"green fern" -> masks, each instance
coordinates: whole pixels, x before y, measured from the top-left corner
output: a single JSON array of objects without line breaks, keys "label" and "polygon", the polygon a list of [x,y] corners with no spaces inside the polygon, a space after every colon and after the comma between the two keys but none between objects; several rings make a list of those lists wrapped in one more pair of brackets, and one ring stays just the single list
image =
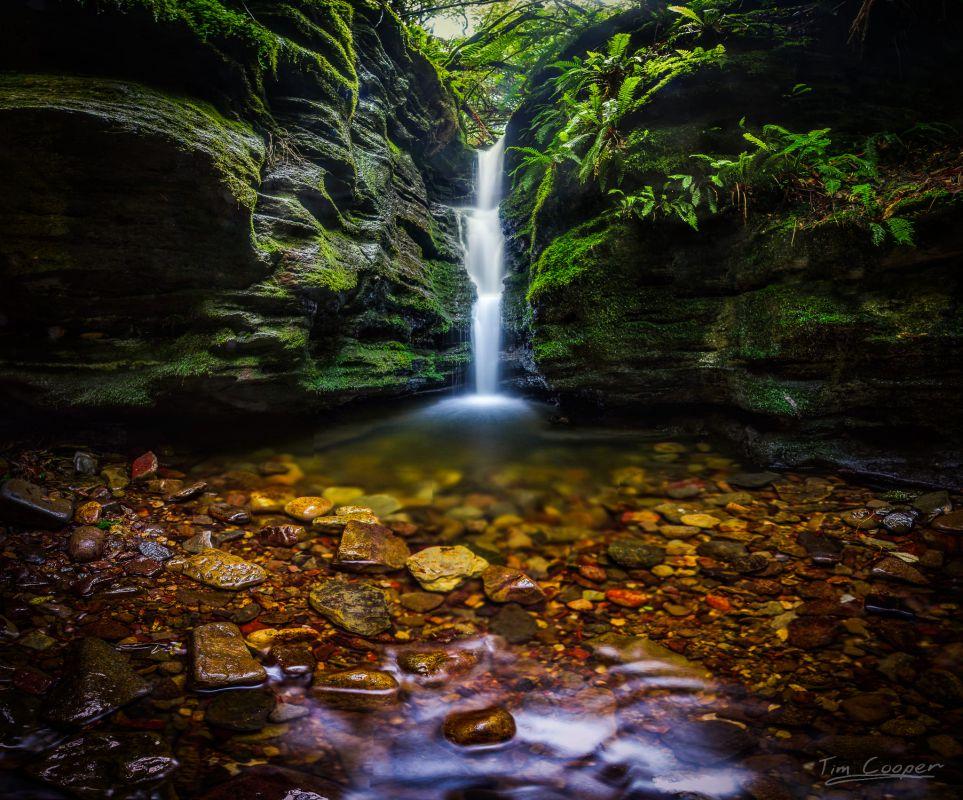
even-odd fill
[{"label": "green fern", "polygon": [[914,225],[912,221],[905,218],[897,217],[890,217],[885,220],[886,227],[895,242],[901,245],[914,246]]}]

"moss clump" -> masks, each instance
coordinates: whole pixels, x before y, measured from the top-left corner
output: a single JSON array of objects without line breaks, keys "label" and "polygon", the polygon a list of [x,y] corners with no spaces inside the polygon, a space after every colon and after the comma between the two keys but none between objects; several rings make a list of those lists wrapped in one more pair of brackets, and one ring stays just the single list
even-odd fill
[{"label": "moss clump", "polygon": [[822,399],[821,384],[812,385],[780,380],[776,377],[741,374],[733,378],[733,400],[746,411],[774,417],[803,417],[816,408],[820,407]]},{"label": "moss clump", "polygon": [[334,264],[329,266],[318,267],[302,276],[302,281],[306,286],[325,289],[334,292],[348,291],[357,285],[357,275],[340,264]]},{"label": "moss clump", "polygon": [[527,294],[528,301],[534,304],[550,292],[569,285],[581,277],[598,269],[604,256],[603,247],[607,241],[619,233],[610,228],[609,223],[600,217],[581,224],[554,239],[543,251],[533,267],[532,278]]},{"label": "moss clump", "polygon": [[838,295],[830,284],[813,282],[803,286],[792,284],[778,284],[745,294],[732,301],[729,313],[722,314],[715,330],[724,332],[716,344],[731,345],[735,357],[750,360],[762,360],[784,355],[794,357],[818,355],[828,339],[843,337],[854,331],[859,322],[859,314],[852,301]]},{"label": "moss clump", "polygon": [[308,390],[320,393],[330,392],[361,391],[374,388],[401,387],[408,382],[415,355],[407,345],[394,341],[371,343],[349,340],[343,345],[332,363],[326,365],[314,364],[304,370],[302,385]]},{"label": "moss clump", "polygon": [[231,42],[249,51],[258,64],[265,68],[276,69],[281,45],[280,38],[267,29],[241,8],[235,9],[229,3],[216,0],[97,0],[78,0],[81,4],[93,7],[111,6],[122,11],[141,9],[146,10],[159,22],[182,22],[203,42],[222,43]]},{"label": "moss clump", "polygon": [[320,394],[362,394],[374,391],[401,391],[444,382],[454,370],[467,363],[469,356],[466,346],[443,353],[416,350],[403,343],[395,341],[363,342],[355,340],[345,340],[336,356],[327,363],[312,361],[302,369],[301,385],[306,390]]}]

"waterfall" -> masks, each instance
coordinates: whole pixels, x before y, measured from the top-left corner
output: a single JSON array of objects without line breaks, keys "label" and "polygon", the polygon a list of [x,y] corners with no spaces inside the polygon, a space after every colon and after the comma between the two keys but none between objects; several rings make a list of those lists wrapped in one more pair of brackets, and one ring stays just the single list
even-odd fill
[{"label": "waterfall", "polygon": [[473,309],[472,340],[474,364],[475,392],[480,395],[497,394],[500,345],[504,241],[500,223],[498,206],[501,199],[504,146],[504,139],[500,139],[491,149],[477,152],[477,179],[476,206],[466,212],[466,268],[476,288],[477,299]]}]

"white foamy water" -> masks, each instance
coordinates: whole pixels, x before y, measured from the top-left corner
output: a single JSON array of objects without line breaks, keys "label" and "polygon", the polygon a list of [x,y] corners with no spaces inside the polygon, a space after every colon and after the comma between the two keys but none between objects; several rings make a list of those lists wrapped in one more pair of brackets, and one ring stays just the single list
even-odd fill
[{"label": "white foamy water", "polygon": [[477,290],[477,298],[473,311],[472,343],[473,347],[475,390],[478,395],[494,395],[497,391],[500,344],[504,241],[500,223],[498,206],[501,199],[504,146],[503,138],[491,148],[477,153],[477,183],[476,206],[466,213],[466,268]]}]

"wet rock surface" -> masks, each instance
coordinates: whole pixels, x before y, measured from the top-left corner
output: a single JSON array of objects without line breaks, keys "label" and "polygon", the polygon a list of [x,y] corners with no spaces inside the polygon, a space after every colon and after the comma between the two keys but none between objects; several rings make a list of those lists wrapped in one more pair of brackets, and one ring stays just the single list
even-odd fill
[{"label": "wet rock surface", "polygon": [[227,622],[214,622],[195,627],[192,638],[193,681],[198,688],[211,689],[259,684],[267,678],[266,670],[251,655],[237,626]]},{"label": "wet rock surface", "polygon": [[21,479],[7,479],[0,484],[0,518],[4,521],[36,526],[54,530],[62,529],[73,517],[73,504],[70,500],[51,496],[45,492],[41,486]]},{"label": "wet rock surface", "polygon": [[[410,459],[411,439],[398,439],[397,448],[369,450],[357,443],[319,455],[183,457],[155,445],[160,464],[154,477],[132,481],[116,496],[100,471],[79,480],[71,449],[21,452],[8,459],[48,493],[98,507],[98,521],[76,514],[63,530],[8,526],[3,540],[0,594],[0,776],[42,772],[57,790],[92,798],[120,774],[132,775],[132,786],[191,799],[225,791],[289,791],[314,785],[366,800],[389,796],[441,799],[454,787],[482,779],[504,791],[547,774],[572,797],[592,781],[604,800],[629,798],[642,781],[654,800],[676,799],[681,780],[715,781],[735,773],[745,796],[792,800],[829,792],[818,758],[951,762],[963,752],[957,724],[963,698],[959,669],[963,638],[955,591],[963,566],[953,520],[957,495],[861,486],[838,476],[784,473],[759,488],[733,489],[737,462],[704,442],[643,440],[561,456],[556,444],[523,447],[520,455],[494,467],[451,466]],[[295,525],[283,507],[295,497],[322,497],[353,504],[361,491],[395,498],[385,519],[354,505],[334,506],[317,522]],[[346,574],[340,562],[349,528],[369,559],[394,568],[362,576]],[[198,557],[209,575],[223,562],[260,581],[196,580]],[[928,796],[950,800],[955,774],[948,765],[926,784]],[[660,755],[659,774],[640,779],[640,748]],[[369,558],[380,547],[401,542],[413,557]],[[117,454],[88,447],[98,466],[130,464]],[[205,485],[194,497],[174,500],[176,485],[160,480]],[[874,527],[853,526],[853,510],[866,509]],[[373,452],[390,467],[372,485]]]},{"label": "wet rock surface", "polygon": [[253,732],[261,730],[267,724],[269,716],[275,707],[275,698],[270,692],[259,690],[235,690],[218,693],[205,710],[205,719],[207,723],[216,727],[235,732]]},{"label": "wet rock surface", "polygon": [[545,595],[536,582],[522,571],[504,567],[493,565],[486,568],[481,575],[485,593],[491,601],[501,603],[514,602],[523,605],[529,605],[540,602],[545,599]]},{"label": "wet rock surface", "polygon": [[261,566],[246,561],[238,556],[216,549],[205,549],[186,561],[183,571],[185,575],[209,586],[220,589],[239,590],[261,583],[266,579],[266,572]]},{"label": "wet rock surface", "polygon": [[336,568],[354,572],[387,572],[403,569],[410,555],[408,547],[404,540],[396,535],[388,528],[382,525],[365,523],[350,519],[344,529],[333,564]]},{"label": "wet rock surface", "polygon": [[425,591],[447,592],[462,584],[465,579],[479,575],[488,567],[488,563],[463,545],[430,547],[416,553],[407,560],[407,568]]},{"label": "wet rock surface", "polygon": [[314,677],[313,690],[315,696],[328,706],[349,711],[364,711],[373,710],[396,702],[399,686],[397,681],[389,672],[373,669],[356,668],[345,670],[316,673]]},{"label": "wet rock surface", "polygon": [[73,560],[79,562],[85,562],[97,560],[103,554],[106,544],[106,533],[98,527],[84,526],[75,530],[70,536],[68,543],[68,552]]},{"label": "wet rock surface", "polygon": [[309,602],[312,608],[340,627],[363,636],[373,636],[388,629],[391,625],[385,593],[381,590],[368,584],[347,582],[333,579],[322,582],[311,587],[309,595]]},{"label": "wet rock surface", "polygon": [[179,766],[161,737],[154,733],[88,733],[67,739],[48,752],[33,769],[34,773],[44,781],[84,798],[101,798],[112,795],[119,789],[145,790],[160,783]]},{"label": "wet rock surface", "polygon": [[105,641],[93,637],[80,640],[74,648],[69,664],[69,670],[51,694],[46,717],[55,725],[80,726],[100,718],[146,695],[150,690],[150,686],[131,666],[128,660]]},{"label": "wet rock surface", "polygon": [[496,707],[471,711],[455,712],[445,718],[443,726],[445,738],[455,744],[468,747],[501,744],[513,738],[516,732],[515,720],[509,712],[502,708]]}]

